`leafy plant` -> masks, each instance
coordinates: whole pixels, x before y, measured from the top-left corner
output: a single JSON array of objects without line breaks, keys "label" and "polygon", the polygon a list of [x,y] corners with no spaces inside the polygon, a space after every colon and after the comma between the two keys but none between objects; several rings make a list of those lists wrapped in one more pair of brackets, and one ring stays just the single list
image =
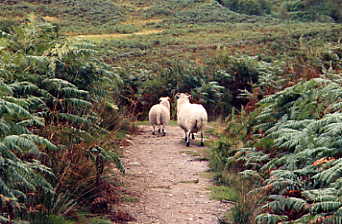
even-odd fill
[{"label": "leafy plant", "polygon": [[[333,222],[339,219],[338,211],[341,206],[341,201],[337,195],[339,183],[341,176],[341,154],[338,149],[340,145],[338,138],[340,132],[338,128],[341,118],[339,103],[342,90],[338,79],[328,70],[322,77],[300,82],[295,85],[268,96],[257,103],[258,108],[248,117],[253,128],[247,130],[247,134],[254,134],[250,141],[245,143],[253,147],[227,150],[226,158],[222,160],[226,169],[234,170],[242,170],[241,175],[246,175],[257,178],[255,182],[260,186],[246,194],[254,194],[258,192],[264,192],[269,196],[257,202],[262,204],[261,209],[249,215],[249,219],[254,216],[257,223],[275,223],[282,221],[297,223],[306,222]],[[228,134],[233,134],[232,128],[228,128]],[[260,143],[269,142],[267,147]],[[237,212],[234,217],[239,217]],[[239,121],[243,121],[240,117]]]},{"label": "leafy plant", "polygon": [[271,10],[271,2],[266,0],[250,0],[246,1],[240,0],[217,0],[218,2],[232,10],[241,13],[243,13],[251,15],[259,15],[270,14]]},{"label": "leafy plant", "polygon": [[[104,141],[110,134],[106,128],[114,124],[102,125],[102,113],[97,109],[106,103],[114,106],[114,94],[117,86],[121,81],[120,77],[114,74],[102,61],[96,60],[92,57],[94,50],[92,45],[75,41],[71,41],[61,38],[53,25],[38,20],[32,16],[29,23],[14,27],[11,32],[1,37],[0,68],[1,72],[0,111],[1,120],[0,131],[0,161],[1,165],[0,192],[4,218],[14,219],[18,217],[36,223],[53,223],[64,222],[60,215],[65,216],[80,205],[79,195],[84,193],[84,188],[77,191],[69,191],[87,180],[94,181],[95,166],[89,158],[88,149],[95,145],[102,146],[104,166],[113,161],[123,173],[124,169],[116,152],[109,150]],[[101,86],[100,91],[96,90],[95,86]],[[114,119],[113,123],[118,124]]]}]

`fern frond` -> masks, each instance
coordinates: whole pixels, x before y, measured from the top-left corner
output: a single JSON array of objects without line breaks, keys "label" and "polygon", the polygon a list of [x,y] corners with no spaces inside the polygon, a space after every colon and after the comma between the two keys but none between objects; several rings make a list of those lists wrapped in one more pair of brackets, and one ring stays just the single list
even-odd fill
[{"label": "fern frond", "polygon": [[332,167],[325,170],[313,176],[313,180],[314,178],[320,186],[328,185],[328,184],[333,182],[339,178],[342,177],[342,159],[339,159],[332,162],[331,161],[331,165]]},{"label": "fern frond", "polygon": [[337,102],[339,103],[336,103],[330,106],[331,110],[334,111],[341,111],[342,109],[342,102]]},{"label": "fern frond", "polygon": [[75,85],[67,81],[67,80],[55,78],[51,78],[53,79],[47,79],[43,80],[42,84],[49,90],[57,90],[68,87],[73,88],[78,88]]},{"label": "fern frond", "polygon": [[9,96],[13,95],[13,92],[9,85],[5,84],[4,82],[0,80],[0,94],[1,98],[3,96]]},{"label": "fern frond", "polygon": [[12,190],[3,179],[3,175],[4,174],[0,175],[0,192],[2,195],[6,195],[8,197],[15,198],[15,195],[14,195]]},{"label": "fern frond", "polygon": [[25,150],[26,151],[39,152],[37,145],[42,145],[47,147],[48,149],[53,150],[58,150],[57,146],[56,146],[46,139],[42,137],[36,135],[28,134],[24,134],[20,135],[12,135],[6,136],[3,140],[3,144],[4,144],[10,149],[15,149],[19,151]]},{"label": "fern frond", "polygon": [[282,221],[284,221],[288,220],[288,217],[283,215],[284,216],[272,214],[266,213],[261,213],[263,214],[259,214],[256,218],[256,223],[259,224],[276,224]]},{"label": "fern frond", "polygon": [[30,113],[22,107],[14,103],[8,102],[2,99],[0,99],[0,116],[4,116],[6,114],[14,118],[15,119],[21,120],[29,118],[33,118],[32,117],[31,113]]},{"label": "fern frond", "polygon": [[81,111],[88,110],[92,107],[92,104],[89,102],[88,101],[77,98],[65,98],[64,101],[67,107],[71,110],[73,110],[72,109]]},{"label": "fern frond", "polygon": [[310,214],[305,214],[307,215],[304,215],[297,219],[288,223],[289,224],[296,224],[313,223],[318,223],[316,222],[319,218],[320,219],[324,217],[320,215],[319,216]]},{"label": "fern frond", "polygon": [[29,63],[35,64],[34,63],[41,65],[47,66],[49,62],[49,57],[43,55],[43,56],[30,55],[26,55],[26,59],[30,62]]},{"label": "fern frond", "polygon": [[82,90],[77,89],[72,87],[65,87],[60,90],[60,91],[65,98],[80,97],[85,97],[89,95],[88,91]]},{"label": "fern frond", "polygon": [[337,201],[322,201],[324,202],[320,202],[314,203],[310,209],[310,213],[313,214],[317,214],[325,212],[330,212],[335,211],[341,207],[342,205],[342,203]]},{"label": "fern frond", "polygon": [[69,122],[76,125],[89,125],[92,123],[89,120],[89,119],[76,115],[64,113],[60,113],[56,116],[59,117],[61,119]]},{"label": "fern frond", "polygon": [[263,206],[263,208],[266,208],[272,212],[272,213],[281,214],[287,211],[291,211],[293,212],[300,213],[306,210],[307,204],[308,203],[304,200],[299,198],[291,197],[283,197],[279,196],[276,200],[270,202]]},{"label": "fern frond", "polygon": [[253,170],[245,170],[239,173],[244,179],[249,179],[258,180],[260,182],[264,181],[263,180],[263,179],[259,173],[257,171]]},{"label": "fern frond", "polygon": [[125,169],[124,165],[121,160],[117,153],[116,153],[112,151],[106,150],[101,147],[99,147],[103,153],[104,158],[108,161],[113,162],[120,171],[120,172],[124,174],[125,173]]},{"label": "fern frond", "polygon": [[322,223],[327,224],[342,224],[342,216],[338,215],[329,215],[324,218]]},{"label": "fern frond", "polygon": [[25,81],[23,82],[15,82],[9,85],[9,86],[13,91],[15,93],[20,96],[32,95],[36,94],[40,92],[40,88],[36,85],[30,82]]},{"label": "fern frond", "polygon": [[337,190],[334,188],[319,188],[321,189],[306,190],[301,193],[304,198],[309,201],[314,202],[334,201],[335,201],[337,197]]},{"label": "fern frond", "polygon": [[29,102],[24,98],[18,98],[10,96],[6,96],[2,98],[4,100],[8,102],[13,103],[19,106],[20,106],[26,110],[30,109],[29,108]]}]

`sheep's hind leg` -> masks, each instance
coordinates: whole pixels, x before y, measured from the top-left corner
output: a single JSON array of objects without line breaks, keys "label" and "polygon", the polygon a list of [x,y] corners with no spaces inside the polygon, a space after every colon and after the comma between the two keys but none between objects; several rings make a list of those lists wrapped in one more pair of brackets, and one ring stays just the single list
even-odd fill
[{"label": "sheep's hind leg", "polygon": [[163,123],[162,128],[162,136],[165,136],[166,134],[165,129],[165,125]]},{"label": "sheep's hind leg", "polygon": [[191,135],[190,131],[190,129],[187,134],[187,135],[186,139],[187,137],[186,146],[189,147],[190,145],[190,133]]},{"label": "sheep's hind leg", "polygon": [[155,125],[152,125],[153,127],[152,135],[155,135]]},{"label": "sheep's hind leg", "polygon": [[187,134],[185,130],[184,129],[184,134],[185,138],[184,136],[184,141],[186,144],[187,140]]},{"label": "sheep's hind leg", "polygon": [[201,141],[200,145],[203,146],[204,146],[204,138],[203,131],[201,131]]}]

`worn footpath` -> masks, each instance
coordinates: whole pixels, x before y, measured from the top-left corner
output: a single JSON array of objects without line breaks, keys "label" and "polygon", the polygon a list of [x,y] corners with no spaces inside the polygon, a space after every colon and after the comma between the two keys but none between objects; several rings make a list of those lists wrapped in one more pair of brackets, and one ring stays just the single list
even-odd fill
[{"label": "worn footpath", "polygon": [[148,224],[152,223],[169,224],[185,224],[189,223],[204,224],[213,224],[218,223],[218,218],[221,217],[229,205],[210,199],[208,187],[212,185],[209,179],[204,174],[208,169],[208,161],[198,160],[192,154],[200,147],[196,144],[192,144],[189,148],[185,146],[182,141],[183,132],[179,127],[167,126],[167,135],[163,137],[161,136],[153,136],[151,133],[151,128],[147,126],[140,126],[141,131],[139,135],[133,136],[132,143],[125,151],[125,162],[127,173],[125,178],[128,182],[127,191],[139,200],[124,203],[120,206],[131,214],[137,220],[129,223],[134,224]]}]

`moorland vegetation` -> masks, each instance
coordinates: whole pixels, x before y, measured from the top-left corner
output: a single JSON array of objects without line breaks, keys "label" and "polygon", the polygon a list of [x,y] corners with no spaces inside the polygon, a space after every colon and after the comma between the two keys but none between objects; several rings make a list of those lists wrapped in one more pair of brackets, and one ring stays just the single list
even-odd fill
[{"label": "moorland vegetation", "polygon": [[[180,0],[160,1],[138,0],[133,2],[121,0],[88,1],[74,0],[1,0],[0,25],[1,121],[0,168],[0,217],[2,223],[72,223],[92,212],[111,212],[111,204],[119,200],[116,178],[108,175],[111,161],[124,173],[119,157],[120,138],[133,128],[122,118],[143,120],[147,118],[148,108],[157,103],[160,96],[173,96],[178,92],[188,92],[208,110],[210,120],[221,120],[220,128],[212,132],[219,138],[212,143],[209,159],[216,183],[227,188],[227,200],[233,200],[235,204],[221,223],[342,223],[341,180],[341,94],[342,48],[341,1],[291,0],[284,1],[268,0]],[[102,184],[96,185],[96,176],[100,169],[96,169],[96,156],[91,152],[97,146],[103,157],[105,170],[101,178]],[[171,116],[175,118],[175,102],[173,101]],[[94,223],[101,222],[94,217]]]}]

